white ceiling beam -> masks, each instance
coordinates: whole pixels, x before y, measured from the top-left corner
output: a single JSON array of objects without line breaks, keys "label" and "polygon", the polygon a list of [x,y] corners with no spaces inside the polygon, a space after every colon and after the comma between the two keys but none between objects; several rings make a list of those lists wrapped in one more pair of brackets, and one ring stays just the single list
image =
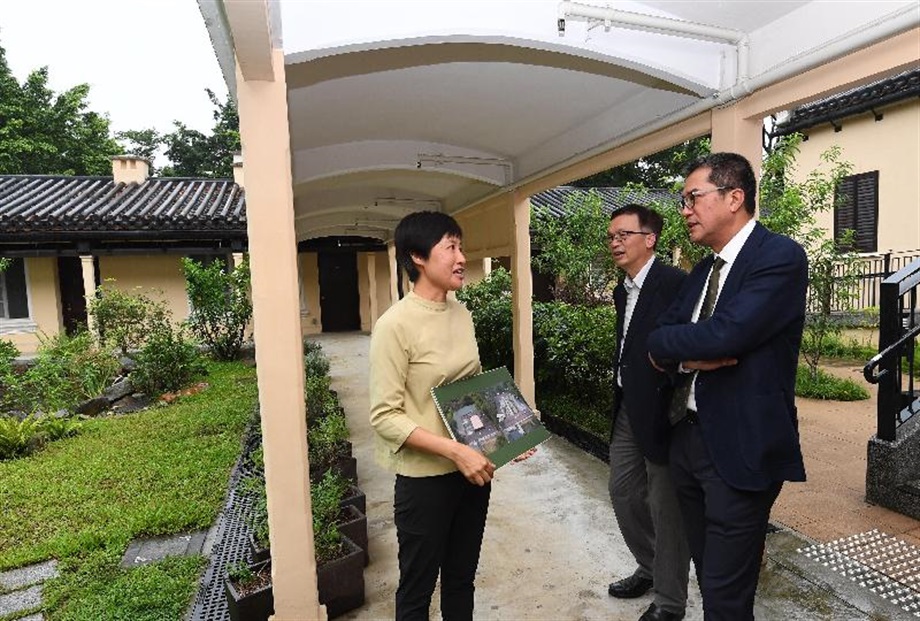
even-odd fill
[{"label": "white ceiling beam", "polygon": [[272,81],[274,76],[271,62],[272,40],[272,31],[269,4],[268,0],[224,0],[224,8],[233,43],[236,57],[243,78],[248,81]]}]

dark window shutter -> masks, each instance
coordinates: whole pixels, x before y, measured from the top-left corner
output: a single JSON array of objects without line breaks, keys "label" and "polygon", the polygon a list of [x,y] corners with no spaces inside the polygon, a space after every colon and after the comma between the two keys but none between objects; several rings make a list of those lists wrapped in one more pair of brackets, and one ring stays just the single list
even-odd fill
[{"label": "dark window shutter", "polygon": [[5,272],[9,318],[14,319],[29,317],[27,292],[24,265],[24,259],[13,259],[12,263]]},{"label": "dark window shutter", "polygon": [[856,183],[852,177],[848,177],[843,179],[838,183],[834,211],[834,239],[840,242],[846,230],[855,230],[855,214],[856,208],[855,193]]},{"label": "dark window shutter", "polygon": [[878,170],[844,178],[838,183],[834,211],[834,239],[840,241],[846,230],[853,230],[855,234],[853,250],[860,252],[877,252],[878,206]]},{"label": "dark window shutter", "polygon": [[878,247],[877,238],[878,206],[878,170],[874,172],[858,175],[856,179],[856,220],[854,230],[856,231],[857,247],[862,252],[876,252]]}]

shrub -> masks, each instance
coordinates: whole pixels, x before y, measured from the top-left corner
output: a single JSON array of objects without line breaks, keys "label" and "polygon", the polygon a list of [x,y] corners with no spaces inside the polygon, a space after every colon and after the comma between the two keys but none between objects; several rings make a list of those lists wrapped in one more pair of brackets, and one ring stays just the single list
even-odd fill
[{"label": "shrub", "polygon": [[0,459],[11,459],[28,455],[38,448],[42,441],[38,419],[33,416],[29,416],[22,420],[9,416],[0,416]]},{"label": "shrub", "polygon": [[312,472],[322,472],[332,466],[339,457],[345,454],[346,446],[349,436],[349,432],[345,415],[339,412],[325,416],[308,425],[307,433],[308,439],[308,456]]},{"label": "shrub", "polygon": [[613,306],[601,306],[591,307],[567,304],[563,302],[534,303],[534,340],[536,379],[539,388],[554,394],[581,395],[589,403],[609,398],[613,389],[613,363],[616,346],[616,316]]},{"label": "shrub", "polygon": [[344,550],[340,531],[337,524],[341,501],[349,484],[339,475],[330,471],[326,473],[320,481],[315,484],[311,485],[311,506],[313,513],[314,545],[317,565],[322,565],[342,556]]},{"label": "shrub", "polygon": [[511,281],[510,272],[500,267],[495,269],[484,279],[477,283],[463,287],[456,295],[458,300],[463,303],[472,314],[481,361],[484,369],[491,369],[503,366],[510,370],[514,368],[512,328]]},{"label": "shrub", "polygon": [[240,484],[241,491],[252,496],[252,503],[245,517],[246,522],[249,527],[256,542],[263,546],[267,547],[269,543],[269,529],[267,505],[267,496],[264,477],[261,472],[251,474],[245,477]]},{"label": "shrub", "polygon": [[862,386],[851,380],[836,377],[820,369],[814,374],[809,367],[799,365],[796,377],[796,395],[803,397],[826,400],[851,401],[870,399],[870,393]]},{"label": "shrub", "polygon": [[53,441],[73,436],[77,434],[81,425],[80,421],[72,417],[59,417],[47,415],[39,419],[39,433],[48,441]]},{"label": "shrub", "polygon": [[247,260],[229,272],[225,272],[223,267],[218,261],[205,266],[191,259],[183,258],[182,265],[186,280],[186,288],[192,309],[189,321],[193,331],[203,344],[209,347],[212,356],[219,360],[232,360],[238,357],[243,341],[246,327],[252,316],[252,305],[249,295],[250,274]]},{"label": "shrub", "polygon": [[308,419],[308,424],[312,424],[322,418],[330,414],[335,414],[338,410],[338,400],[332,392],[330,388],[330,378],[327,376],[310,375],[305,378],[305,394],[306,412]]},{"label": "shrub", "polygon": [[87,312],[94,322],[102,344],[108,346],[116,347],[123,355],[127,355],[129,350],[138,349],[156,324],[166,320],[168,313],[165,302],[153,300],[142,293],[136,288],[134,292],[121,291],[112,285],[102,285],[97,291],[97,297],[89,302]]},{"label": "shrub", "polygon": [[163,321],[154,326],[142,348],[135,357],[136,367],[131,376],[134,387],[150,395],[156,395],[169,391],[173,391],[183,388],[205,373],[205,364],[194,341],[190,339],[182,326],[173,326],[169,321]]},{"label": "shrub", "polygon": [[304,359],[305,373],[307,377],[314,376],[321,377],[328,376],[330,369],[330,364],[320,344],[312,341],[304,340]]},{"label": "shrub", "polygon": [[4,381],[7,385],[0,404],[7,408],[31,412],[39,410],[49,412],[64,408],[71,408],[82,400],[99,396],[120,370],[120,365],[111,350],[97,347],[88,331],[82,331],[71,337],[62,332],[50,338],[42,338],[35,363],[22,374],[8,373]]},{"label": "shrub", "polygon": [[[821,346],[821,355],[834,358],[838,358],[854,360],[867,360],[873,357],[878,352],[877,348],[867,343],[861,343],[855,339],[851,338],[845,341],[838,336],[832,335],[828,335],[823,340]],[[814,345],[810,342],[803,341],[802,346],[802,351],[807,354]]]},{"label": "shrub", "polygon": [[558,395],[548,393],[540,395],[538,403],[540,411],[556,418],[561,419],[591,433],[599,438],[608,439],[610,432],[610,419],[609,408],[605,410],[597,404],[587,403],[585,399],[578,395]]},{"label": "shrub", "polygon": [[11,340],[0,339],[0,373],[12,369],[13,362],[20,354],[19,350]]}]

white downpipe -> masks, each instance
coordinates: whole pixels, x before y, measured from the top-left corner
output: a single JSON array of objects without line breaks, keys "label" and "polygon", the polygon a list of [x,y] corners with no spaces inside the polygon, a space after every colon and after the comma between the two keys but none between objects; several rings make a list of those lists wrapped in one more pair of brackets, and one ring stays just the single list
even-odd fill
[{"label": "white downpipe", "polygon": [[835,58],[893,36],[919,25],[915,6],[906,6],[893,14],[862,26],[854,33],[841,36],[794,58],[783,62],[751,79],[746,79],[707,98],[696,102],[682,109],[623,134],[602,145],[583,152],[551,167],[523,178],[511,185],[488,195],[465,209],[516,189],[538,179],[555,173],[571,165],[611,150],[654,132],[749,95],[759,89],[824,64]]}]

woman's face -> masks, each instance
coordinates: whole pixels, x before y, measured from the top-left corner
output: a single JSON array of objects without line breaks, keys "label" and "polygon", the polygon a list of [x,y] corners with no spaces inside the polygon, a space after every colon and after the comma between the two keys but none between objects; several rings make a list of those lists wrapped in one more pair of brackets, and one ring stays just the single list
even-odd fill
[{"label": "woman's face", "polygon": [[465,271],[465,258],[462,251],[462,242],[460,238],[446,235],[431,249],[428,259],[413,258],[419,270],[420,276],[419,280],[425,279],[432,288],[444,291],[454,291],[459,289],[463,286]]}]

